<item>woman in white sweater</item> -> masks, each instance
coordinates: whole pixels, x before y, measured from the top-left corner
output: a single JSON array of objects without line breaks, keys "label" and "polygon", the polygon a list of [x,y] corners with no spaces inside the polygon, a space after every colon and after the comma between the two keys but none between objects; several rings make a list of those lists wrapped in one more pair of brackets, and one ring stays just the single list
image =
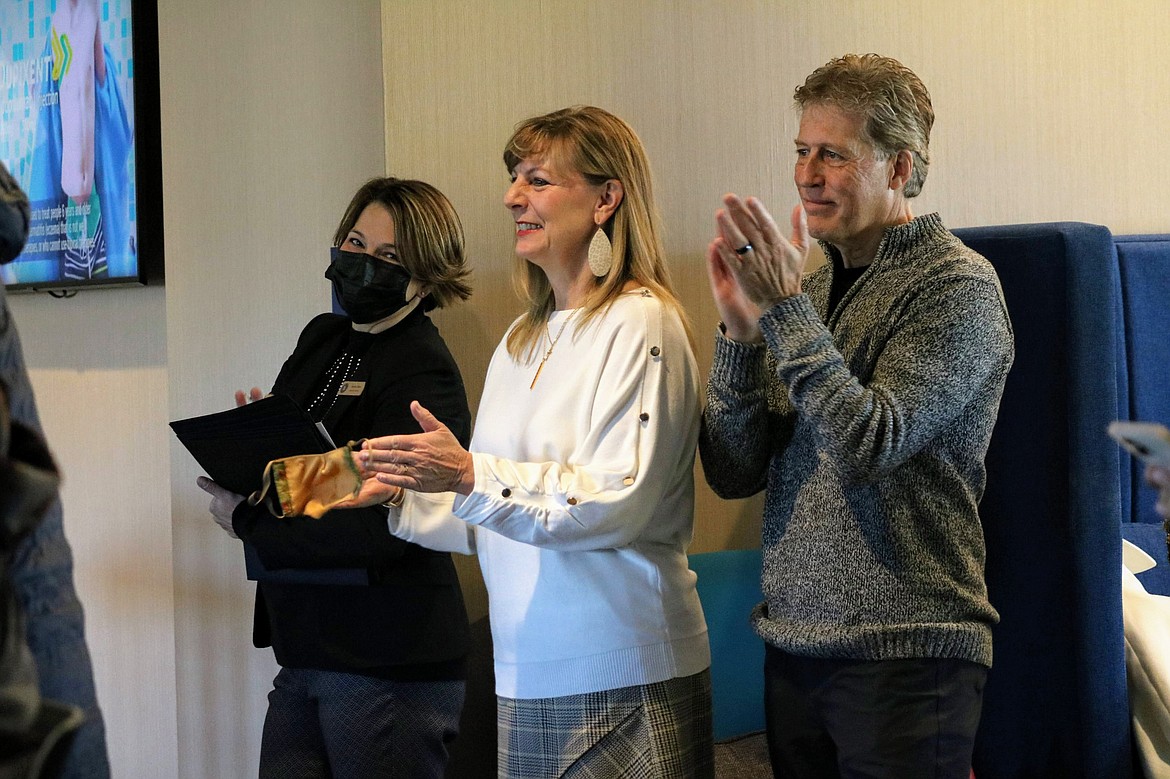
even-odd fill
[{"label": "woman in white sweater", "polygon": [[504,200],[515,221],[518,274],[529,308],[508,329],[489,366],[469,452],[418,403],[412,408],[425,433],[372,439],[357,458],[381,483],[365,486],[366,497],[389,499],[391,532],[424,546],[477,553],[489,593],[498,701],[500,776],[516,777],[590,776],[699,777],[713,775],[708,641],[705,624],[686,554],[693,527],[693,464],[699,420],[698,375],[684,314],[671,288],[656,223],[648,163],[639,139],[626,123],[601,109],[576,106],[522,122],[508,143],[503,157],[512,179]]}]

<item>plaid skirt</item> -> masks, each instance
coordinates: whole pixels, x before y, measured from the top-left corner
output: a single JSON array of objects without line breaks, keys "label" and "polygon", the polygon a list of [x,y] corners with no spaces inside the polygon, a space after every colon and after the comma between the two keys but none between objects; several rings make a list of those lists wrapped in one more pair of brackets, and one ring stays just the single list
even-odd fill
[{"label": "plaid skirt", "polygon": [[498,697],[498,756],[499,776],[507,779],[616,779],[712,779],[714,772],[710,672],[706,670],[694,675],[646,685],[639,685],[592,693],[540,699],[513,699]]}]

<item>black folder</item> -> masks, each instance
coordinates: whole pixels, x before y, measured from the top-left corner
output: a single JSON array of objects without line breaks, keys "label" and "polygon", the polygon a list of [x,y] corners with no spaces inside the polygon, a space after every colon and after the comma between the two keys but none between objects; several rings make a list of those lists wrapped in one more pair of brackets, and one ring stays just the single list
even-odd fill
[{"label": "black folder", "polygon": [[335,447],[323,429],[289,397],[284,395],[273,395],[226,411],[171,422],[170,425],[179,439],[211,478],[221,486],[238,494],[247,495],[260,488],[264,469],[271,460],[297,455],[328,452]]},{"label": "black folder", "polygon": [[[335,448],[326,431],[290,398],[284,395],[272,395],[226,411],[170,422],[171,427],[180,441],[213,480],[223,487],[241,495],[248,495],[260,488],[265,467],[272,460],[296,455],[328,452]],[[369,581],[367,569],[265,569],[255,549],[245,541],[244,546],[247,575],[250,580],[300,583],[366,585]]]}]

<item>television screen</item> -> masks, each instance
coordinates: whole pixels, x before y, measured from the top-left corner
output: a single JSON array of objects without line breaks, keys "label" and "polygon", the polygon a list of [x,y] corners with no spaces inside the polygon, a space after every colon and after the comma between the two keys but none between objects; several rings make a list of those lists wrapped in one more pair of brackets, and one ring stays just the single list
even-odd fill
[{"label": "television screen", "polygon": [[28,194],[31,208],[30,232],[24,251],[14,262],[0,268],[0,279],[11,289],[54,290],[155,281],[161,276],[161,180],[158,121],[157,22],[155,4],[149,0],[0,0],[0,158]]}]

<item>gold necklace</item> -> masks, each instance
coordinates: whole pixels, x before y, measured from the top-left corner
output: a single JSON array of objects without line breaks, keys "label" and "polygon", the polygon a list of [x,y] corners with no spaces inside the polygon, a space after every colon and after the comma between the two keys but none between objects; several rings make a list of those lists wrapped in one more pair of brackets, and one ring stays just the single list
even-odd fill
[{"label": "gold necklace", "polygon": [[549,333],[546,321],[546,337],[550,339],[550,344],[542,358],[530,386],[530,390],[532,390],[540,375],[544,365],[551,355],[556,345],[559,341],[566,327],[577,311],[574,311],[568,315],[558,330],[556,337],[552,338]]}]

